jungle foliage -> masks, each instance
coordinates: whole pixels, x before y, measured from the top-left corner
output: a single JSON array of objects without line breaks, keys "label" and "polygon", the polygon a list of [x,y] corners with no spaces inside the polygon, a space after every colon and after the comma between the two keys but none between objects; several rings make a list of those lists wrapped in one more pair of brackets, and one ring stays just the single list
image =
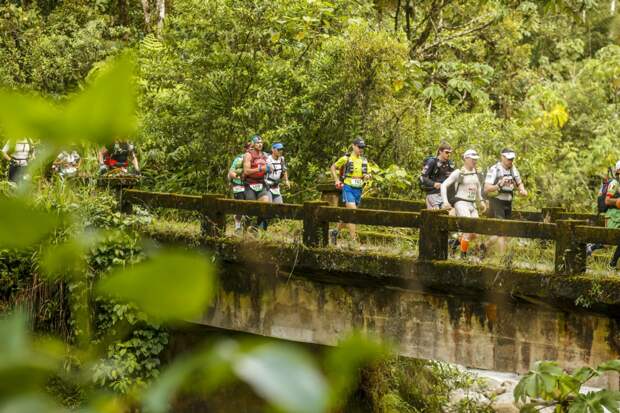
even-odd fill
[{"label": "jungle foliage", "polygon": [[[285,144],[292,179],[297,185],[293,195],[307,196],[308,191],[356,135],[362,135],[371,146],[366,153],[380,168],[372,189],[387,196],[420,197],[415,181],[423,159],[445,138],[457,148],[457,155],[472,146],[482,154],[481,168],[493,165],[501,148],[508,145],[519,153],[518,164],[533,195],[521,202],[527,206],[564,204],[591,210],[599,178],[618,157],[618,99],[620,91],[620,22],[615,1],[570,0],[526,1],[473,1],[431,0],[423,2],[393,0],[357,1],[170,0],[135,4],[122,0],[117,2],[31,1],[0,3],[0,56],[6,64],[0,70],[0,83],[56,96],[59,100],[79,89],[85,76],[98,68],[103,59],[129,48],[137,54],[140,128],[133,139],[138,140],[145,171],[154,189],[189,192],[226,191],[225,171],[247,137],[258,132],[269,142],[281,141]],[[155,26],[154,12],[166,17]]]}]

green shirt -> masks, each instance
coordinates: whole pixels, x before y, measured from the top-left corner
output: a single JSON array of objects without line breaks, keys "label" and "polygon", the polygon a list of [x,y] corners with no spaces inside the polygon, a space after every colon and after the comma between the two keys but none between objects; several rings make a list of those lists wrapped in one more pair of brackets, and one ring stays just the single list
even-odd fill
[{"label": "green shirt", "polygon": [[[243,162],[244,154],[241,154],[236,157],[233,161],[229,169],[229,172],[235,172],[239,178],[242,175],[243,171]],[[231,180],[231,182],[236,185],[243,185],[244,183],[242,179],[238,178],[235,178]]]},{"label": "green shirt", "polygon": [[[607,228],[620,228],[620,209],[609,207],[606,213],[607,219]],[[612,179],[608,186],[607,191],[606,198],[618,198],[618,193],[620,190],[620,183],[616,179]]]}]

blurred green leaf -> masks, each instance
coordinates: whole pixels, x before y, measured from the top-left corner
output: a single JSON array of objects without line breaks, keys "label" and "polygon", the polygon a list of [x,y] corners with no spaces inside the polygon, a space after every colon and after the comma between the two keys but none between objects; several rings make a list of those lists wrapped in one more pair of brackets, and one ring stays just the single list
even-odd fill
[{"label": "blurred green leaf", "polygon": [[321,374],[305,354],[291,346],[270,343],[258,346],[241,356],[236,362],[233,368],[237,375],[252,386],[256,392],[277,407],[286,411],[304,413],[314,413],[323,412],[327,409],[328,401],[328,390],[327,385]]},{"label": "blurred green leaf", "polygon": [[133,79],[134,65],[133,61],[127,53],[102,68],[91,85],[82,93],[78,95],[67,105],[65,115],[69,126],[67,135],[73,141],[80,141],[84,140],[104,143],[120,137],[125,138],[132,135],[136,126],[135,105],[136,93]]},{"label": "blurred green leaf", "polygon": [[6,137],[15,140],[26,137],[40,140],[44,143],[59,146],[86,141],[104,143],[119,137],[126,137],[132,135],[136,127],[135,110],[135,90],[132,78],[134,67],[133,62],[127,54],[112,61],[101,69],[101,73],[82,93],[77,95],[64,106],[31,94],[20,93],[8,90],[0,91],[0,124]]},{"label": "blurred green leaf", "polygon": [[43,275],[50,279],[59,279],[66,278],[71,279],[80,276],[86,267],[86,263],[84,254],[85,250],[84,246],[79,243],[75,240],[71,240],[63,244],[51,246],[43,251],[43,255],[40,264]]},{"label": "blurred green leaf", "polygon": [[26,318],[20,311],[0,321],[0,372],[0,401],[23,394],[33,392],[41,388],[44,383],[56,372],[61,360],[57,347],[50,341],[45,345],[35,347],[32,339],[29,334]]},{"label": "blurred green leaf", "polygon": [[33,246],[56,228],[60,221],[58,215],[38,209],[33,208],[31,205],[21,198],[2,198],[0,201],[0,230],[0,247],[7,248],[25,248]]},{"label": "blurred green leaf", "polygon": [[229,380],[232,376],[232,362],[239,354],[240,347],[234,340],[224,340],[202,351],[197,351],[174,361],[160,376],[146,392],[143,399],[143,406],[148,413],[163,413],[169,411],[174,397],[190,379],[193,379],[192,383],[197,385],[200,394],[205,394]]},{"label": "blurred green leaf", "polygon": [[204,311],[214,292],[215,274],[214,267],[205,256],[173,250],[167,250],[144,262],[125,269],[119,269],[99,282],[97,289],[99,293],[115,297],[124,301],[132,302],[149,315],[159,320],[189,320],[200,316]]},{"label": "blurred green leaf", "polygon": [[620,360],[611,360],[600,364],[597,368],[597,370],[602,371],[613,371],[620,372]]},{"label": "blurred green leaf", "polygon": [[360,333],[355,333],[344,340],[335,347],[330,349],[326,357],[326,368],[330,385],[331,399],[334,404],[346,399],[345,393],[349,391],[355,386],[358,375],[357,370],[370,363],[378,361],[389,354],[389,348],[380,342],[361,335]]}]

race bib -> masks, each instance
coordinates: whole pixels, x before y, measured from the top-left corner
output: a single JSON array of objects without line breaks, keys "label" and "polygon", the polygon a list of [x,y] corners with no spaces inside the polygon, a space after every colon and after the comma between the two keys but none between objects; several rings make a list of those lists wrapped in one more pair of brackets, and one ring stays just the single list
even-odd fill
[{"label": "race bib", "polygon": [[240,193],[245,191],[245,187],[242,185],[233,185],[232,189],[233,193]]},{"label": "race bib", "polygon": [[356,187],[362,187],[363,185],[363,179],[359,178],[351,178],[350,183],[351,181],[351,186]]},{"label": "race bib", "polygon": [[259,192],[263,190],[263,184],[261,183],[257,183],[255,184],[251,184],[249,185],[252,190],[256,192]]},{"label": "race bib", "polygon": [[477,190],[476,186],[469,186],[468,188],[467,195],[467,199],[471,201],[475,201],[476,199],[476,190]]}]

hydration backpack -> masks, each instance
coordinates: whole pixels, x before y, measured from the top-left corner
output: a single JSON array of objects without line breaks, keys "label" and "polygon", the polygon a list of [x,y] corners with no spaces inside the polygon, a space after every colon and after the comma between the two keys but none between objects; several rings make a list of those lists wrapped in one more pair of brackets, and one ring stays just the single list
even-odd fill
[{"label": "hydration backpack", "polygon": [[609,208],[606,203],[606,199],[609,185],[613,179],[610,177],[612,171],[608,168],[608,175],[603,180],[599,193],[597,197],[597,209],[598,213],[605,213]]}]

